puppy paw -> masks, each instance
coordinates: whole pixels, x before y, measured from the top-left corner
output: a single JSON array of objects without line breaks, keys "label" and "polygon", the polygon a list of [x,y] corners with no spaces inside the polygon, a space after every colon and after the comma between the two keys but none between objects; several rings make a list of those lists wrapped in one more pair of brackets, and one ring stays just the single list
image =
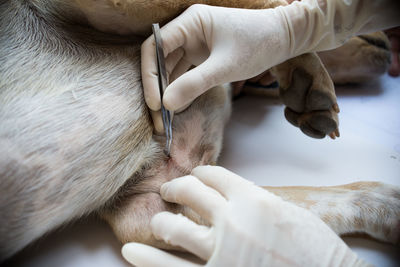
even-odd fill
[{"label": "puppy paw", "polygon": [[300,128],[303,133],[311,137],[320,139],[328,135],[333,139],[340,136],[338,128],[338,119],[337,112],[333,108],[329,110],[323,111],[316,111],[301,113],[294,112],[294,111],[287,107],[285,110],[285,118],[293,125]]},{"label": "puppy paw", "polygon": [[286,105],[285,114],[286,119],[295,126],[300,128],[302,132],[311,137],[316,138],[323,138],[327,135],[334,139],[339,136],[338,123],[338,118],[339,108],[336,99],[333,83],[322,68],[320,73],[317,69],[313,75],[309,74],[305,69],[297,66],[292,72],[289,84],[286,88],[280,88],[280,96],[284,104]]}]

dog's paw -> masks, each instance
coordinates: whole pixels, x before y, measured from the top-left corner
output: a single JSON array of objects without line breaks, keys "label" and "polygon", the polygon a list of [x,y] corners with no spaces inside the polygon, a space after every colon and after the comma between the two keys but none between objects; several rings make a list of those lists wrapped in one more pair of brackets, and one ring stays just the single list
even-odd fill
[{"label": "dog's paw", "polygon": [[305,69],[298,67],[292,71],[289,85],[285,88],[280,88],[280,96],[284,104],[286,105],[285,114],[286,119],[295,126],[300,128],[302,132],[311,137],[316,138],[323,138],[328,134],[332,139],[339,137],[338,120],[339,107],[336,101],[336,97],[333,83],[324,71],[320,73],[317,71],[312,75],[308,73]]},{"label": "dog's paw", "polygon": [[338,128],[338,119],[337,112],[333,108],[329,110],[325,111],[315,111],[303,113],[299,113],[292,111],[288,106],[285,110],[285,117],[289,122],[295,126],[300,128],[302,132],[311,137],[316,138],[324,138],[327,134],[333,139],[340,136]]}]

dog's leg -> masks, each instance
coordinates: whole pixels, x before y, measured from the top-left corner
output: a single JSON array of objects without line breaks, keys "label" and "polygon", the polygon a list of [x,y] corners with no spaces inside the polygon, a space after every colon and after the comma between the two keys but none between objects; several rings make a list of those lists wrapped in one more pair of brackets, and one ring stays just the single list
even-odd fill
[{"label": "dog's leg", "polygon": [[359,182],[340,186],[324,187],[262,187],[269,191],[283,198],[283,199],[310,210],[328,224],[336,233],[340,235],[356,233],[363,233],[382,241],[398,244],[400,240],[400,188],[393,186],[377,182]]},{"label": "dog's leg", "polygon": [[390,64],[391,53],[390,52],[390,41],[383,31],[374,33],[358,36],[352,38],[342,46],[335,49],[317,53],[328,71],[332,79],[335,84],[344,84],[348,83],[352,84],[368,82],[375,79],[388,71]]},{"label": "dog's leg", "polygon": [[174,213],[181,213],[197,222],[204,224],[196,214],[189,209],[179,205],[164,202],[159,194],[161,184],[171,179],[189,174],[193,168],[199,165],[214,164],[221,149],[224,124],[230,113],[230,98],[227,90],[217,87],[197,98],[188,109],[181,113],[175,115],[173,124],[174,138],[171,147],[171,157],[155,162],[141,173],[132,178],[121,188],[116,196],[100,211],[100,215],[110,224],[119,240],[124,243],[131,241],[141,242],[163,248],[172,248],[164,243],[154,239],[149,228],[149,223],[153,215],[159,212],[167,210]]},{"label": "dog's leg", "polygon": [[[400,240],[400,188],[393,186],[376,182],[359,182],[346,185],[327,187],[262,187],[267,190],[298,206],[308,209],[323,220],[339,235],[357,234],[362,233],[381,241],[398,244]],[[159,212],[167,210],[174,213],[181,213],[198,223],[208,224],[190,209],[162,201],[158,193],[159,187],[162,183],[160,178],[153,177],[141,185],[126,184],[124,191],[129,193],[129,187],[131,192],[120,201],[114,203],[111,209],[103,210],[101,215],[109,222],[117,236],[124,243],[132,241],[140,242],[167,249],[178,249],[154,239],[149,228],[149,223],[152,216]],[[139,193],[140,188],[144,188],[143,192]]]},{"label": "dog's leg", "polygon": [[[311,137],[316,138],[323,138],[327,135],[334,139],[339,136],[337,112],[339,114],[339,108],[337,104],[335,91],[333,83],[329,75],[316,53],[309,53],[291,59],[271,69],[271,72],[276,76],[280,86],[280,96],[284,104],[286,105],[285,114],[286,119],[295,126],[300,128],[302,132]],[[283,5],[287,5],[287,1],[283,0],[276,0],[272,1],[266,1],[265,8],[272,8]]]},{"label": "dog's leg", "polygon": [[[108,222],[113,230],[116,236],[122,243],[133,242],[139,242],[165,249],[178,249],[154,238],[149,227],[151,218],[156,214],[163,211],[168,211],[176,214],[181,213],[198,223],[205,224],[205,222],[193,211],[186,207],[166,202],[162,200],[159,194],[159,189],[161,181],[166,182],[161,176],[153,177],[148,181],[139,186],[144,189],[141,193],[137,184],[126,185],[124,188],[125,193],[123,197],[119,196],[120,200],[116,201],[109,207],[103,209],[99,212],[100,216]],[[147,191],[150,190],[155,192]]]},{"label": "dog's leg", "polygon": [[286,119],[295,126],[299,127],[306,135],[316,138],[322,138],[329,134],[332,138],[339,137],[337,112],[339,112],[333,83],[321,61],[316,54],[304,54],[280,64],[272,69],[272,73],[276,76],[280,86],[280,96],[286,106],[285,113]]}]

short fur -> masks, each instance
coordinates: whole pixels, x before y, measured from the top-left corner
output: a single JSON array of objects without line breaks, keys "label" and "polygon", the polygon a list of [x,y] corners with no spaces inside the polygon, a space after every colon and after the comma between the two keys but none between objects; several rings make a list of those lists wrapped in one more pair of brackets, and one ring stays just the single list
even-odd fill
[{"label": "short fur", "polygon": [[[199,221],[190,210],[163,202],[158,193],[160,183],[187,173],[197,165],[215,163],[221,149],[224,123],[230,116],[229,92],[221,87],[214,88],[194,102],[189,109],[174,118],[174,140],[171,159],[167,159],[162,153],[163,138],[154,136],[152,125],[143,97],[140,74],[140,45],[153,21],[168,21],[194,3],[202,3],[251,8],[266,8],[286,3],[279,1],[190,1],[78,0],[74,1],[52,0],[1,0],[0,5],[0,235],[0,260],[4,260],[47,232],[69,221],[92,212],[97,212],[110,223],[119,239],[124,242],[134,240],[165,247],[165,244],[155,241],[148,229],[148,221],[154,213],[165,209],[183,213]],[[390,186],[366,183],[355,187],[307,189],[301,192],[297,189],[269,189],[284,198],[309,208],[318,214],[339,234],[361,230],[385,241],[398,242],[400,190]],[[308,55],[285,63],[274,70],[283,86],[282,92],[318,90],[324,94],[330,105],[335,101],[332,82],[316,55]],[[338,195],[352,194],[351,202],[339,201],[345,209],[349,205],[355,209],[344,214],[339,208],[331,215],[317,197],[316,203],[309,205],[308,195],[323,192]],[[362,201],[358,201],[356,196],[372,202],[371,206],[383,204],[394,209],[385,209],[386,220],[372,219],[371,211],[363,209]],[[302,121],[313,115],[314,109],[297,110],[297,116],[308,115]],[[328,105],[326,118],[337,123],[336,115]],[[324,135],[333,130],[324,128],[315,130]],[[361,212],[362,221],[351,215]],[[294,75],[296,69],[308,75]],[[308,88],[299,88],[299,84],[307,84]],[[315,135],[314,128],[305,130]],[[337,216],[348,216],[345,221]],[[302,67],[308,64],[313,67]]]}]

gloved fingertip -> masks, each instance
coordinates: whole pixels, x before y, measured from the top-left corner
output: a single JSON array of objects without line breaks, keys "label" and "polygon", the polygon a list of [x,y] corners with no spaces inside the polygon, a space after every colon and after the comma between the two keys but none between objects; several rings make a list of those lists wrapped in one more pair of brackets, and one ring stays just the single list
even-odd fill
[{"label": "gloved fingertip", "polygon": [[150,45],[155,46],[155,41],[154,34],[150,35],[141,45],[141,50],[142,52],[144,47],[145,48]]},{"label": "gloved fingertip", "polygon": [[161,110],[161,102],[158,100],[153,99],[159,97],[159,95],[156,96],[149,98],[146,98],[145,96],[145,100],[146,104],[150,110],[152,110],[156,111]]},{"label": "gloved fingertip", "polygon": [[154,231],[155,227],[156,228],[160,225],[162,225],[166,217],[173,215],[173,214],[167,211],[163,211],[158,213],[153,216],[150,222],[150,226],[153,231]]},{"label": "gloved fingertip", "polygon": [[128,243],[123,246],[121,250],[122,255],[126,261],[127,260],[130,263],[136,266],[136,265],[140,266],[142,254],[143,256],[145,253],[146,248],[145,245],[137,243],[135,243],[131,242],[133,243]]},{"label": "gloved fingertip", "polygon": [[164,129],[161,112],[160,110],[156,111],[151,110],[150,112],[152,119],[154,127],[154,133],[157,135],[163,135],[164,133]]},{"label": "gloved fingertip", "polygon": [[161,127],[157,127],[156,123],[154,129],[154,134],[158,136],[163,136],[165,133],[164,129],[161,125]]},{"label": "gloved fingertip", "polygon": [[175,226],[176,216],[179,216],[179,214],[174,214],[170,212],[165,211],[163,212],[157,213],[157,214],[153,216],[150,222],[150,227],[154,237],[158,240],[162,240],[167,243],[171,244],[170,240],[171,238],[171,232],[173,228],[172,226]]},{"label": "gloved fingertip", "polygon": [[163,104],[166,109],[171,111],[175,111],[179,110],[179,112],[180,112],[186,108],[195,98],[196,94],[192,95],[194,90],[195,92],[196,90],[197,89],[191,87],[189,92],[187,87],[185,91],[180,89],[186,86],[181,77],[179,77],[179,78],[169,85],[166,89],[163,96]]},{"label": "gloved fingertip", "polygon": [[164,93],[163,100],[163,104],[166,109],[170,111],[174,111],[180,108],[180,105],[179,100],[174,93],[169,93],[172,91],[170,90],[166,90]]},{"label": "gloved fingertip", "polygon": [[160,193],[161,197],[165,196],[167,193],[170,182],[165,182],[167,183],[162,184],[160,188]]},{"label": "gloved fingertip", "polygon": [[192,169],[191,175],[196,176],[196,174],[204,173],[205,172],[210,171],[217,170],[223,167],[218,166],[206,165],[205,165],[201,165],[203,166],[198,166]]},{"label": "gloved fingertip", "polygon": [[179,177],[172,180],[161,185],[160,190],[160,194],[163,199],[169,202],[176,202],[182,193],[182,191],[186,190],[188,186],[193,186],[193,182],[195,182],[199,180],[195,177],[191,175],[187,175],[185,176]]}]

